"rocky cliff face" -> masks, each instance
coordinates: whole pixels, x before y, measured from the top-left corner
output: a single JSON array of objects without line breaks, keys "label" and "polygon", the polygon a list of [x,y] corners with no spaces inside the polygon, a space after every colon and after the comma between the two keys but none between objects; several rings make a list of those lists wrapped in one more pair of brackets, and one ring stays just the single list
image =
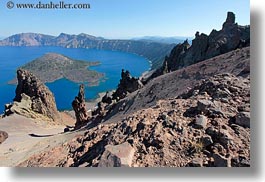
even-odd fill
[{"label": "rocky cliff face", "polygon": [[169,57],[166,57],[162,67],[155,73],[154,73],[153,77],[169,72],[174,71],[179,69],[202,61],[228,52],[240,48],[250,46],[250,26],[241,26],[235,23],[235,14],[231,12],[228,12],[226,21],[225,21],[221,30],[220,31],[214,30],[208,35],[201,33],[197,32],[191,46],[186,40],[183,44],[178,44],[171,52]]},{"label": "rocky cliff face", "polygon": [[20,69],[17,72],[17,76],[18,84],[16,90],[16,95],[14,99],[14,104],[6,106],[5,114],[8,115],[14,113],[20,114],[29,117],[38,118],[39,116],[43,116],[53,121],[60,121],[60,117],[56,105],[54,97],[52,93],[38,78],[28,71]]},{"label": "rocky cliff face", "polygon": [[20,33],[22,34],[17,34],[9,37],[1,41],[0,42],[0,46],[41,46],[46,45],[54,38],[53,36],[40,34],[34,33]]}]

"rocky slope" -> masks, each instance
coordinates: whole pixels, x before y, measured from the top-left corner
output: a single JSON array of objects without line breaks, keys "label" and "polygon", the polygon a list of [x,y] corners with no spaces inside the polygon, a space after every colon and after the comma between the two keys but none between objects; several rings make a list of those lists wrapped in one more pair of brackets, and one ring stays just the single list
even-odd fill
[{"label": "rocky slope", "polygon": [[138,91],[131,93],[125,98],[106,107],[107,113],[102,117],[92,117],[84,133],[61,145],[34,155],[18,166],[74,166],[85,167],[92,166],[107,167],[116,166],[149,167],[169,166],[174,167],[194,166],[201,167],[237,167],[250,166],[250,67],[250,52],[249,47],[227,53],[174,72],[161,76],[151,81]]},{"label": "rocky slope", "polygon": [[224,23],[222,29],[219,31],[213,29],[209,36],[203,33],[201,34],[198,32],[196,33],[195,38],[192,42],[192,46],[187,41],[174,47],[169,56],[165,58],[164,62],[162,67],[155,72],[152,77],[156,77],[156,76],[176,70],[202,61],[240,48],[250,46],[250,26],[241,26],[235,23],[235,14],[231,12],[228,12],[226,21]]},{"label": "rocky slope", "polygon": [[201,80],[208,78],[217,74],[224,73],[231,73],[234,75],[242,75],[250,73],[250,48],[248,47],[233,51],[204,61],[170,73],[161,76],[154,79],[149,82],[141,89],[129,95],[124,99],[119,102],[110,109],[107,117],[110,122],[115,121],[121,119],[120,116],[131,114],[140,109],[150,108],[154,106],[158,100],[170,98],[174,98],[178,96],[184,92],[194,87],[194,85],[201,83]]},{"label": "rocky slope", "polygon": [[[65,78],[74,82],[80,83],[84,83],[89,82],[89,83],[94,85],[98,84],[100,78],[101,79],[104,75],[104,74],[92,70],[88,70],[89,66],[95,66],[101,63],[99,62],[90,62],[86,61],[74,60],[70,58],[60,54],[54,53],[48,53],[20,67],[22,69],[27,70],[31,72],[35,75],[44,83],[49,82],[53,82],[62,78]],[[8,83],[16,83],[17,79],[15,79]]]},{"label": "rocky slope", "polygon": [[54,97],[50,90],[33,74],[26,70],[19,69],[17,72],[17,76],[18,84],[16,90],[16,95],[14,99],[14,104],[7,104],[5,107],[5,117],[14,113],[31,118],[51,121],[52,122],[60,122],[61,118],[57,109]]},{"label": "rocky slope", "polygon": [[143,56],[150,60],[152,63],[152,69],[156,69],[156,68],[160,67],[166,55],[168,55],[175,44],[166,44],[154,42],[145,41],[127,40],[112,40],[106,39],[99,37],[95,37],[87,34],[71,35],[63,33],[56,37],[54,36],[45,35],[33,33],[23,33],[21,34],[17,34],[0,41],[0,46],[59,46],[69,48],[82,48],[93,49],[110,50],[114,50],[126,52],[133,53]]}]

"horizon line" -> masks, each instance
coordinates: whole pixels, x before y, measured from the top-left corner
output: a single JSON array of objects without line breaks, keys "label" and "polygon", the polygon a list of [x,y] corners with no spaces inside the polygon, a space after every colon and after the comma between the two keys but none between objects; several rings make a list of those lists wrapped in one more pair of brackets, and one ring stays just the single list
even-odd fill
[{"label": "horizon line", "polygon": [[193,36],[172,35],[168,35],[164,36],[165,35],[141,35],[129,36],[131,35],[125,36],[120,36],[122,37],[114,36],[103,36],[95,35],[87,33],[82,32],[73,34],[74,33],[70,33],[62,32],[58,34],[53,34],[37,32],[18,32],[20,33],[16,33],[7,35],[1,35],[0,33],[0,40],[2,40],[15,35],[24,34],[38,34],[52,36],[57,37],[61,35],[61,34],[74,35],[79,35],[83,34],[93,36],[98,38],[115,39],[139,39],[147,37],[167,38],[191,39],[192,39],[196,36],[193,35]]}]

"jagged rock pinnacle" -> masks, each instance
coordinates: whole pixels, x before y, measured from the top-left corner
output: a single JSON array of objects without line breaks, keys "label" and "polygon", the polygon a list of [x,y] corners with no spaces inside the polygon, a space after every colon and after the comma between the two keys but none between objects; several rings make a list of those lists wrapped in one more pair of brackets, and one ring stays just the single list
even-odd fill
[{"label": "jagged rock pinnacle", "polygon": [[54,121],[60,121],[60,116],[56,106],[54,95],[52,93],[35,75],[28,71],[26,70],[21,69],[17,70],[17,76],[18,84],[16,90],[16,95],[14,99],[14,104],[12,105],[6,106],[6,110],[5,113],[7,114],[11,114],[15,112],[15,113],[23,115],[27,117],[31,117],[36,114],[33,113],[39,114],[48,118]]},{"label": "jagged rock pinnacle", "polygon": [[236,18],[234,13],[233,12],[229,12],[228,11],[227,16],[225,23],[224,21],[223,28],[227,26],[229,26],[235,24],[235,20]]},{"label": "jagged rock pinnacle", "polygon": [[84,86],[85,85],[81,84],[79,90],[78,96],[76,97],[75,98],[73,102],[72,101],[72,106],[75,112],[76,120],[75,129],[77,129],[81,127],[86,123],[88,119],[88,115],[86,110],[85,97],[85,91]]}]

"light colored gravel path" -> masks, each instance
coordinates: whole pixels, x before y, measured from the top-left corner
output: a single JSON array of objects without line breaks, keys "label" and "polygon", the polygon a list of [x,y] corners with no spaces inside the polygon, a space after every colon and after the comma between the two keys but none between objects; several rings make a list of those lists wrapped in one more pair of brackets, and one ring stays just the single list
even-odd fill
[{"label": "light colored gravel path", "polygon": [[7,117],[0,120],[0,130],[6,131],[9,136],[4,143],[0,144],[0,166],[14,167],[28,158],[32,155],[51,148],[64,143],[72,138],[77,135],[83,132],[77,132],[63,133],[65,126],[61,125],[62,126],[49,126],[44,122],[26,118],[22,116],[16,115],[11,116]]}]

